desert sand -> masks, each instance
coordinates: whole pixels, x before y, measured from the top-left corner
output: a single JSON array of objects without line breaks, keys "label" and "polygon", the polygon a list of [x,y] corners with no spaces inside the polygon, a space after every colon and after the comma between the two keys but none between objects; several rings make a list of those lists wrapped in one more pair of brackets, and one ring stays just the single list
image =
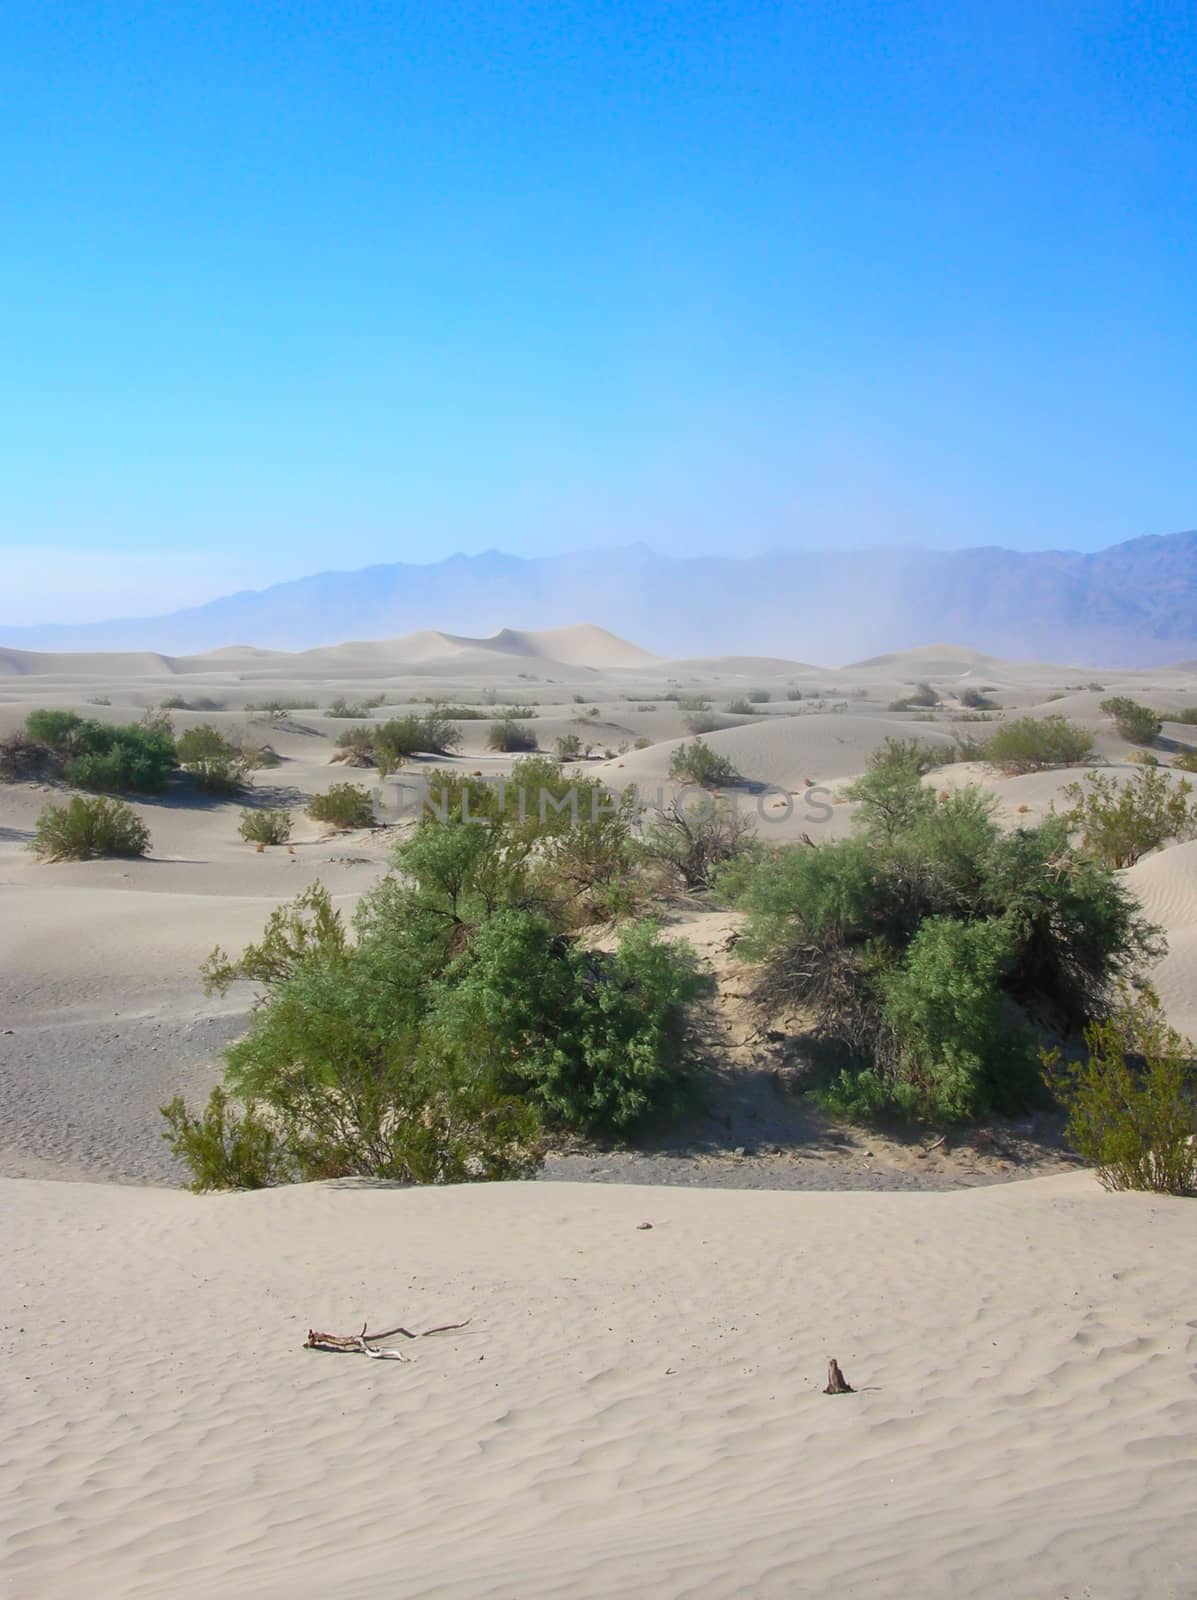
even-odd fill
[{"label": "desert sand", "polygon": [[[214,944],[239,949],[275,907],[319,879],[347,911],[385,870],[404,787],[330,761],[344,721],[326,715],[332,698],[385,697],[373,720],[443,700],[475,707],[451,766],[501,775],[513,759],[486,752],[490,720],[519,703],[544,750],[570,732],[592,748],[577,770],[668,796],[670,751],[688,735],[681,697],[706,697],[725,725],[705,737],[749,779],[745,800],[766,838],[837,837],[853,815],[842,791],[886,737],[972,732],[958,693],[975,686],[1009,713],[1059,711],[1092,727],[1107,771],[1130,774],[1129,749],[1098,709],[1105,695],[1124,692],[1166,711],[1197,703],[1194,667],[1136,672],[1002,662],[948,645],[835,669],[751,656],[675,663],[590,627],[472,639],[436,632],[289,655],[239,646],[198,657],[0,654],[0,736],[45,704],[123,722],[176,695],[175,729],[204,722],[272,746],[281,764],[255,774],[252,801],[294,810],[294,848],[256,852],[236,835],[241,801],[211,803],[184,784],[137,806],[154,839],[147,860],[42,865],[26,849],[38,813],[63,791],[37,783],[0,784],[0,1334],[8,1445],[0,1475],[0,1594],[17,1597],[374,1596],[865,1596],[1189,1597],[1196,1591],[1197,1239],[1187,1203],[1103,1193],[1034,1121],[939,1145],[833,1127],[780,1095],[768,1049],[739,1026],[732,916],[679,900],[667,927],[695,944],[720,981],[716,1018],[726,1045],[710,1086],[719,1114],[638,1151],[559,1150],[540,1183],[430,1192],[346,1182],[249,1195],[191,1197],[160,1136],[159,1105],[176,1093],[204,1099],[254,999],[247,987],[209,999],[197,971]],[[1173,1024],[1197,1035],[1197,842],[1148,855],[1125,876],[1170,942],[1155,981]],[[416,1344],[409,1365],[303,1351],[307,1327],[422,1326],[470,1317],[470,1329]],[[1040,819],[1075,772],[1004,778],[972,764],[931,773],[928,783],[982,782],[1009,824]],[[346,778],[377,790],[379,828],[331,835],[301,815],[308,796]],[[933,714],[888,709],[925,678],[944,698]],[[860,1392],[831,1399],[818,1392],[833,1355]],[[745,715],[724,708],[754,690],[770,693]],[[249,709],[269,699],[302,703],[278,716]],[[1166,723],[1171,745],[1193,742],[1193,728]]]},{"label": "desert sand", "polygon": [[[397,1594],[471,1600],[583,1595],[793,1600],[794,1596],[1179,1600],[1193,1594],[1197,1252],[1190,1202],[1105,1193],[1084,1173],[951,1194],[779,1194],[575,1185],[509,1185],[408,1192],[354,1182],[214,1198],[130,1187],[4,1182],[5,1268],[0,1296],[7,1447],[0,1475],[0,1538],[6,1594],[39,1600],[260,1597],[264,1600],[367,1600]],[[409,1364],[303,1350],[305,1331],[428,1326],[471,1319],[467,1329],[411,1344]],[[858,1392],[832,1398],[819,1392],[832,1355]]]}]

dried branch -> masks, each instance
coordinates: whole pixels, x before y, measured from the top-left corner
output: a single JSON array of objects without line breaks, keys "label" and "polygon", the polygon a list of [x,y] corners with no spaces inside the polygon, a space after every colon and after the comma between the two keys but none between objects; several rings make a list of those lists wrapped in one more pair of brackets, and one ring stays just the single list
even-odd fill
[{"label": "dried branch", "polygon": [[441,1325],[418,1332],[399,1326],[369,1335],[366,1323],[359,1334],[347,1336],[334,1335],[309,1329],[304,1348],[336,1353],[362,1353],[375,1359],[390,1359],[404,1361],[410,1359],[397,1349],[377,1349],[373,1347],[378,1341],[399,1336],[413,1340],[463,1328],[469,1325],[470,1318],[461,1323]]}]

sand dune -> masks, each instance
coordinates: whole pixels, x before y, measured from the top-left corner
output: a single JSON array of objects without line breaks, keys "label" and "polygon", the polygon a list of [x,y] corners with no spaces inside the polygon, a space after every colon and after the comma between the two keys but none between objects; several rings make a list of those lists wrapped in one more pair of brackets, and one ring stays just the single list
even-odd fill
[{"label": "sand dune", "polygon": [[[346,778],[377,789],[381,822],[401,820],[375,773],[329,764],[344,720],[327,715],[331,698],[386,699],[370,716],[425,709],[434,694],[474,703],[453,766],[498,775],[512,766],[486,739],[504,701],[531,702],[527,725],[547,750],[566,731],[613,755],[577,770],[663,791],[689,711],[673,694],[707,694],[719,707],[753,687],[773,687],[773,700],[706,739],[754,784],[788,792],[760,797],[770,839],[839,837],[852,820],[849,803],[810,816],[807,781],[838,794],[886,738],[918,737],[952,751],[952,712],[914,716],[885,709],[916,678],[929,677],[952,707],[958,683],[994,684],[1004,712],[1061,710],[1090,728],[1116,776],[1134,773],[1099,701],[1123,691],[1172,711],[1197,702],[1197,680],[1176,672],[1112,675],[1003,663],[943,645],[838,673],[750,656],[673,664],[587,627],[477,639],[437,631],[292,655],[237,647],[200,657],[0,655],[0,733],[44,703],[123,721],[184,688],[192,708],[172,711],[178,729],[202,720],[273,745],[282,765],[255,775],[256,800],[294,811],[294,850],[252,851],[236,834],[240,801],[211,803],[181,782],[159,801],[135,801],[154,838],[148,861],[38,865],[25,849],[40,810],[65,792],[43,783],[0,786],[0,1173],[0,1353],[8,1447],[0,1464],[0,1569],[13,1598],[380,1600],[398,1593],[449,1599],[793,1600],[797,1596],[954,1600],[1189,1600],[1191,1586],[1197,1249],[1189,1203],[1101,1193],[1086,1175],[941,1190],[1034,1171],[1033,1159],[918,1153],[843,1129],[818,1146],[807,1122],[783,1149],[682,1161],[674,1152],[554,1156],[555,1172],[601,1179],[415,1192],[354,1183],[201,1199],[160,1185],[182,1178],[160,1139],[159,1105],[177,1092],[200,1104],[251,1005],[249,986],[206,998],[197,970],[214,943],[237,949],[298,889],[321,880],[346,913],[386,869],[391,827],[334,838],[302,814],[308,797]],[[1151,854],[1124,876],[1171,942],[1155,979],[1173,1023],[1197,1036],[1197,842]],[[469,1330],[420,1345],[410,1365],[302,1352],[305,1328],[469,1318]],[[981,782],[1011,826],[1044,816],[1077,770],[1012,777],[959,762],[928,775],[934,786]],[[722,1065],[735,1115],[718,1140],[764,1142],[748,1085],[763,1073],[748,1049]],[[727,915],[681,906],[670,923],[714,960],[728,945]],[[860,1392],[831,1400],[818,1389],[833,1354]],[[304,704],[281,718],[246,708],[274,696]],[[827,1186],[828,1192],[751,1192],[748,1183]],[[414,783],[432,763],[419,760],[391,788]]]},{"label": "sand dune", "polygon": [[651,653],[590,623],[550,630],[524,631],[506,628],[487,638],[473,638],[430,630],[382,641],[353,641],[301,652],[269,651],[249,646],[231,645],[197,655],[176,657],[153,653],[42,653],[0,648],[0,676],[50,676],[77,679],[100,676],[114,679],[201,673],[206,671],[233,672],[242,667],[277,667],[286,675],[321,670],[330,675],[371,664],[400,666],[467,658],[483,667],[487,657],[519,657],[561,665],[611,670],[649,666],[658,660]]},{"label": "sand dune", "polygon": [[[912,731],[949,752],[952,747],[951,735],[936,727],[913,729],[901,719],[828,713],[805,713],[793,716],[778,715],[703,735],[705,744],[731,760],[746,780],[787,789],[802,787],[806,778],[818,784],[857,776],[865,769],[869,753],[882,745],[887,738],[908,736]],[[667,782],[669,759],[674,749],[689,738],[663,741],[646,750],[627,754],[621,762],[628,781]]]},{"label": "sand dune", "polygon": [[1151,976],[1171,1024],[1188,1037],[1197,1040],[1197,841],[1188,841],[1147,856],[1123,875],[1141,903],[1147,916],[1167,931],[1168,953]]},{"label": "sand dune", "polygon": [[172,657],[152,652],[120,653],[93,652],[89,653],[40,653],[0,647],[0,677],[55,676],[77,682],[98,678],[132,678],[153,677],[172,674],[176,669]]},{"label": "sand dune", "polygon": [[[272,1600],[373,1600],[398,1593],[461,1600],[562,1596],[790,1600],[799,1595],[890,1597],[1108,1596],[1174,1600],[1190,1593],[1197,1249],[1187,1202],[1104,1194],[1084,1175],[948,1195],[801,1195],[524,1184],[406,1192],[349,1183],[217,1198],[109,1187],[6,1182],[1,1306],[8,1443],[0,1473],[0,1547],[11,1592],[35,1600],[75,1600],[82,1590],[135,1600],[233,1595]],[[409,1365],[302,1351],[305,1329],[434,1324],[471,1318],[469,1328],[415,1345]],[[832,1400],[819,1392],[831,1354],[860,1392]]]},{"label": "sand dune", "polygon": [[845,670],[912,676],[943,676],[961,677],[975,671],[1002,664],[994,657],[965,647],[952,644],[937,644],[904,651],[892,652],[850,663]]}]

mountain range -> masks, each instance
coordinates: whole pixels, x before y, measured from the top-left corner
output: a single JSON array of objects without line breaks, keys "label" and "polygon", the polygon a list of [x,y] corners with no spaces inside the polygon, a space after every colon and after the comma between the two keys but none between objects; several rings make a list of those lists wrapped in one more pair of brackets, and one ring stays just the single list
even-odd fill
[{"label": "mountain range", "polygon": [[1197,655],[1197,530],[1135,539],[1094,553],[1002,549],[778,551],[756,556],[664,556],[643,545],[524,559],[493,551],[426,564],[396,563],[325,573],[233,595],[162,616],[68,625],[0,625],[0,644],[22,650],[199,652],[236,644],[291,650],[438,628],[482,636],[516,618],[525,629],[552,627],[585,617],[619,634],[642,640],[663,657],[710,656],[748,651],[833,664],[948,637],[1003,657],[1124,666],[1158,665]]}]

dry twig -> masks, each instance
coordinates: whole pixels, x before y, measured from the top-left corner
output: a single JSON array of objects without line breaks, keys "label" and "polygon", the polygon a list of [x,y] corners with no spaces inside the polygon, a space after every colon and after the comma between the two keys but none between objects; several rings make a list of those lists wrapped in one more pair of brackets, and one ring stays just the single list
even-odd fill
[{"label": "dry twig", "polygon": [[405,1361],[410,1359],[397,1349],[377,1349],[373,1347],[378,1341],[399,1336],[413,1340],[463,1328],[469,1325],[470,1318],[461,1323],[442,1325],[418,1332],[399,1326],[370,1335],[365,1323],[360,1334],[348,1336],[333,1335],[309,1329],[304,1348],[334,1353],[363,1353],[372,1358]]}]

